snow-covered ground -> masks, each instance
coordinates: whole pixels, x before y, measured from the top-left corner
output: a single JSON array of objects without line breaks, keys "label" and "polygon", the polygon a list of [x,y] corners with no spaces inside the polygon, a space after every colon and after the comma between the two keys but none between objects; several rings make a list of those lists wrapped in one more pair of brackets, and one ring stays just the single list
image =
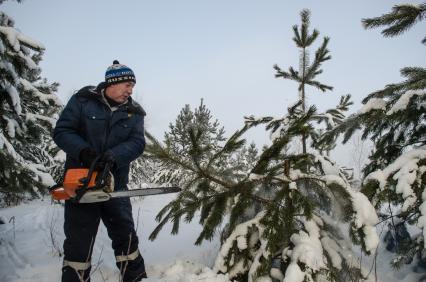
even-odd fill
[{"label": "snow-covered ground", "polygon": [[[5,282],[31,281],[38,282],[60,281],[62,258],[57,250],[62,250],[63,234],[63,207],[57,204],[51,205],[50,197],[10,208],[0,209],[0,216],[9,223],[0,225],[0,281]],[[175,196],[168,193],[168,195],[151,196],[140,199],[133,200],[133,213],[140,242],[140,248],[145,260],[149,279],[143,280],[149,282],[201,281],[224,282],[230,281],[225,275],[217,275],[210,268],[213,264],[219,248],[218,236],[211,242],[206,242],[199,246],[193,245],[201,229],[195,217],[191,224],[182,224],[179,234],[175,236],[170,235],[171,226],[167,224],[154,242],[148,240],[149,235],[156,225],[155,218],[158,211]],[[115,265],[115,260],[111,246],[111,242],[107,235],[105,227],[101,223],[96,240],[92,260],[93,270],[92,281],[119,281],[118,271]]]},{"label": "snow-covered ground", "polygon": [[[62,259],[58,252],[62,250],[63,234],[63,207],[56,204],[52,205],[49,197],[42,200],[38,200],[15,207],[0,209],[0,217],[9,223],[0,225],[0,282],[21,282],[28,281],[41,282],[60,281]],[[175,196],[168,194],[132,200],[133,213],[140,242],[140,248],[146,262],[148,277],[147,282],[193,282],[197,281],[216,282],[230,282],[229,278],[225,275],[216,274],[211,270],[219,248],[219,241],[217,236],[212,242],[205,242],[200,246],[195,246],[194,243],[201,229],[195,217],[191,224],[182,224],[178,235],[174,236],[170,235],[171,226],[167,224],[154,242],[148,240],[149,235],[156,225],[155,218],[158,211]],[[101,223],[95,244],[92,260],[93,269],[92,281],[119,281],[118,271],[116,267],[110,240],[107,235],[105,227]],[[377,270],[372,266],[369,281],[376,281],[374,273],[377,271],[377,281],[389,282],[393,281],[414,282],[425,274],[415,272],[413,266],[405,266],[398,272],[393,271],[389,263],[395,255],[384,250],[384,243],[380,241]],[[372,265],[371,258],[363,257],[363,266],[369,270]],[[383,238],[385,232],[380,232]]]}]

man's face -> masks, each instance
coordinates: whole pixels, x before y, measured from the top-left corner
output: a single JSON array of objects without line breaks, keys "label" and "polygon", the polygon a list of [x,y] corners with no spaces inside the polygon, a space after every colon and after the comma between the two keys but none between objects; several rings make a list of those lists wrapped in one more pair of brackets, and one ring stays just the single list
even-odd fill
[{"label": "man's face", "polygon": [[118,103],[122,103],[125,102],[132,93],[134,85],[135,85],[134,82],[123,82],[111,85],[106,88],[105,93],[109,98]]}]

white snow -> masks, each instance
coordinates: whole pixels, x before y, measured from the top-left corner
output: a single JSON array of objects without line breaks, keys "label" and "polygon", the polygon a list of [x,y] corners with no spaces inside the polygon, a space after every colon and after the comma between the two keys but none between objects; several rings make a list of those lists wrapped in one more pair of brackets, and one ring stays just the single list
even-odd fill
[{"label": "white snow", "polygon": [[47,105],[49,105],[49,101],[55,101],[53,102],[57,105],[61,105],[61,103],[58,98],[55,94],[45,94],[39,91],[32,83],[25,79],[21,78],[20,77],[20,82],[23,87],[25,91],[29,91],[42,102]]},{"label": "white snow", "polygon": [[[232,233],[226,240],[222,245],[218,255],[215,262],[213,269],[218,272],[226,273],[230,270],[227,269],[225,258],[229,253],[232,247],[235,240],[238,240],[238,237],[245,236],[247,235],[249,227],[255,226],[260,229],[261,227],[259,222],[266,212],[262,211],[254,218],[246,222],[239,224]],[[233,267],[232,271],[233,275],[231,277],[238,274],[243,272],[247,268],[244,268],[243,264],[238,264],[240,268]],[[260,238],[262,230],[254,236],[257,238],[250,238],[249,243],[252,247],[253,242],[258,240]],[[237,265],[238,262],[234,263]]]},{"label": "white snow", "polygon": [[247,249],[247,241],[245,236],[238,236],[237,239],[237,247],[241,250]]},{"label": "white snow", "polygon": [[354,223],[357,228],[362,228],[365,238],[364,240],[367,251],[372,252],[376,249],[379,242],[379,238],[375,226],[379,222],[377,214],[373,206],[365,195],[360,192],[353,190],[348,182],[341,174],[339,167],[325,157],[314,151],[315,159],[320,162],[325,174],[323,178],[327,185],[334,183],[344,188],[351,197],[352,204],[355,214]]},{"label": "white snow", "polygon": [[[19,54],[18,55],[24,60],[25,60],[26,64],[29,69],[33,69],[34,70],[38,68],[37,64],[35,63],[31,57],[26,55],[21,51],[17,53]],[[20,47],[23,48],[23,46]]]},{"label": "white snow", "polygon": [[287,267],[287,269],[285,275],[285,280],[284,278],[283,282],[303,282],[305,277],[305,273],[301,270],[297,263],[293,262]]},{"label": "white snow", "polygon": [[19,94],[17,90],[14,86],[9,83],[6,83],[6,85],[4,85],[5,89],[8,93],[11,99],[12,103],[12,105],[17,114],[20,115],[22,114],[21,102]]},{"label": "white snow", "polygon": [[16,134],[16,133],[21,134],[22,132],[21,128],[20,128],[19,124],[16,120],[8,118],[7,116],[3,115],[2,117],[7,123],[6,129],[7,131],[7,135],[11,138],[15,138]]},{"label": "white snow", "polygon": [[26,36],[14,28],[12,27],[0,26],[0,32],[4,34],[6,37],[9,43],[16,52],[20,51],[21,47],[20,43],[22,43],[34,49],[39,50],[44,50],[45,48],[42,44]]},{"label": "white snow", "polygon": [[6,49],[4,45],[3,40],[0,40],[0,53],[3,54],[4,53]]},{"label": "white snow", "polygon": [[426,91],[424,90],[409,90],[402,94],[396,102],[392,107],[386,114],[389,115],[393,114],[399,111],[405,110],[407,107],[410,100],[413,96],[421,96],[426,94]]},{"label": "white snow", "polygon": [[315,221],[302,218],[301,220],[304,224],[307,233],[302,230],[292,235],[290,239],[294,246],[291,251],[287,250],[283,252],[282,257],[289,256],[291,259],[291,264],[295,265],[292,267],[288,267],[285,274],[285,281],[303,281],[298,270],[297,263],[300,262],[306,265],[310,269],[315,272],[319,271],[322,268],[326,268],[325,259],[322,246],[320,239],[319,229]]},{"label": "white snow", "polygon": [[283,281],[284,277],[284,275],[280,269],[276,268],[272,268],[270,272],[271,277],[277,280],[282,281]]},{"label": "white snow", "polygon": [[[422,228],[423,238],[426,238],[426,188],[422,193],[422,203],[419,207],[419,208],[421,215],[418,220],[417,225],[420,228]],[[424,240],[424,247],[426,250],[426,240]]]},{"label": "white snow", "polygon": [[50,123],[53,129],[55,127],[57,120],[43,115],[34,114],[30,113],[26,113],[26,119],[29,120],[33,121],[42,120]]},{"label": "white snow", "polygon": [[340,270],[342,266],[342,259],[338,252],[339,248],[340,249],[336,242],[328,237],[324,236],[326,237],[321,238],[321,242],[324,249],[327,253],[331,260],[333,267],[334,267]]},{"label": "white snow", "polygon": [[27,161],[20,155],[16,152],[13,146],[8,140],[1,132],[0,134],[0,149],[3,149],[6,145],[6,149],[10,156],[17,160],[24,168],[28,169],[34,173],[35,174],[34,179],[35,181],[40,182],[46,186],[51,186],[55,183],[52,177],[49,173],[45,172],[46,168],[39,164],[35,164]]},{"label": "white snow", "polygon": [[[258,269],[261,265],[261,261],[262,257],[267,258],[270,254],[270,253],[267,249],[267,242],[260,237],[260,246],[255,256],[248,272],[248,282],[251,282],[256,281],[259,279],[261,279],[266,282],[272,282],[268,276],[269,280],[265,281],[266,278],[259,277],[255,277]],[[260,234],[262,234],[263,230],[262,231],[261,229]]]},{"label": "white snow", "polygon": [[[0,282],[21,282],[26,281],[41,282],[60,281],[62,260],[58,253],[62,252],[63,232],[63,207],[57,204],[51,205],[49,197],[42,200],[38,200],[15,207],[0,209],[1,216],[9,223],[0,225]],[[205,242],[200,246],[193,245],[201,229],[196,220],[190,224],[181,224],[181,230],[177,236],[170,235],[171,226],[166,225],[156,240],[152,242],[148,240],[148,234],[156,227],[155,216],[160,209],[173,198],[173,194],[168,195],[152,196],[132,201],[135,223],[140,242],[140,249],[145,261],[149,278],[142,281],[151,282],[193,282],[197,281],[222,282],[231,282],[226,274],[218,274],[210,268],[219,249],[219,238],[215,237],[212,242]],[[92,281],[119,281],[110,239],[107,234],[105,227],[101,223],[94,247],[94,252],[91,263],[98,266],[96,271],[92,275]]]},{"label": "white snow", "polygon": [[201,281],[222,282],[230,282],[228,275],[222,274],[217,274],[209,268],[198,263],[192,262],[188,260],[177,260],[174,264],[163,266],[156,266],[152,267],[153,272],[159,272],[158,278],[156,277],[147,279],[142,281],[175,282],[197,282]]},{"label": "white snow", "polygon": [[251,172],[248,179],[251,180],[259,180],[265,177],[266,176],[258,174],[252,173]]},{"label": "white snow", "polygon": [[[0,68],[5,70],[12,76],[13,80],[13,81],[17,82],[19,79],[19,77],[15,70],[14,66],[9,62],[1,61],[0,62]],[[7,85],[2,82],[0,82],[3,87],[7,87],[5,86]]]},{"label": "white snow", "polygon": [[55,161],[62,162],[62,163],[65,162],[66,158],[66,155],[64,151],[60,150],[59,150],[55,156],[54,159]]},{"label": "white snow", "polygon": [[382,100],[384,99],[375,98],[371,98],[359,111],[358,114],[364,114],[369,112],[372,110],[384,110],[386,107],[386,101]]},{"label": "white snow", "polygon": [[297,190],[297,186],[296,181],[295,183],[294,181],[289,184],[289,189],[292,190]]},{"label": "white snow", "polygon": [[378,170],[371,173],[365,178],[364,182],[375,180],[378,182],[381,189],[385,189],[389,178],[393,173],[393,180],[398,181],[395,190],[397,193],[401,194],[404,199],[403,211],[405,211],[411,207],[415,202],[417,198],[411,186],[416,178],[419,171],[418,162],[422,159],[426,158],[426,146],[423,146],[404,153],[400,156],[392,163],[382,170]]},{"label": "white snow", "polygon": [[6,146],[6,149],[9,154],[15,159],[20,157],[17,153],[12,145],[4,135],[0,132],[0,149],[4,150],[4,146]]}]

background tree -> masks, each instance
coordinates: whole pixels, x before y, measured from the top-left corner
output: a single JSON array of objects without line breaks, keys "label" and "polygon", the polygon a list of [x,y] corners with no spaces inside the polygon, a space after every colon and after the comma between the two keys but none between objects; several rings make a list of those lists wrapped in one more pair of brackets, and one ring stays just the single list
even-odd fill
[{"label": "background tree", "polygon": [[[406,67],[401,70],[401,74],[406,79],[402,82],[388,85],[382,89],[369,94],[363,101],[364,106],[355,114],[323,136],[323,141],[334,139],[337,134],[344,133],[344,143],[358,130],[362,131],[362,139],[372,139],[375,146],[367,164],[363,170],[365,177],[363,183],[362,192],[371,200],[382,219],[389,227],[389,231],[394,234],[406,234],[398,240],[394,240],[392,244],[396,244],[392,249],[398,254],[392,262],[397,268],[403,263],[411,263],[417,254],[421,259],[425,248],[426,222],[426,193],[425,189],[426,179],[426,125],[425,121],[426,113],[426,69],[422,67]],[[423,19],[425,4],[417,5],[407,5],[395,5],[392,12],[377,18],[363,20],[364,25],[368,28],[379,26],[389,26],[384,31],[385,36],[394,36],[406,30],[419,20]],[[405,228],[407,224],[422,228],[422,232],[417,238],[410,238]]]},{"label": "background tree", "polygon": [[[193,158],[197,158],[197,162],[204,163],[214,152],[218,150],[219,143],[224,141],[224,128],[220,126],[218,120],[213,120],[210,111],[204,104],[202,99],[200,105],[193,111],[188,104],[182,109],[176,119],[175,123],[169,125],[169,131],[165,133],[164,140],[165,145],[169,153],[180,157],[183,163],[190,163]],[[166,161],[158,162],[157,157],[147,153],[145,157],[155,164],[156,168],[150,176],[150,182],[157,183],[159,182],[164,184],[180,186],[185,188],[186,184],[192,185],[187,182],[188,176],[185,169],[183,171],[181,165]],[[191,148],[191,142],[196,138],[199,146],[198,148]],[[204,151],[204,155],[197,155],[190,150]],[[152,139],[151,135],[147,133],[148,140]],[[149,145],[146,150],[149,151]]]},{"label": "background tree", "polygon": [[0,198],[2,202],[8,204],[18,201],[28,195],[36,196],[39,192],[44,192],[47,187],[53,184],[52,174],[57,172],[60,156],[50,137],[51,130],[56,122],[57,114],[61,107],[59,101],[54,93],[58,87],[57,83],[50,84],[40,76],[41,70],[38,65],[41,60],[44,48],[41,44],[23,34],[14,27],[14,20],[4,13],[0,11],[0,139]]}]

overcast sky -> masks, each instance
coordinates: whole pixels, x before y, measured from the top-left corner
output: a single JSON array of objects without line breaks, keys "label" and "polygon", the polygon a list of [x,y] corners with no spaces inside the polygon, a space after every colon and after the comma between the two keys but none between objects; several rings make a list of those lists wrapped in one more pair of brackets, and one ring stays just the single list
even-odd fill
[{"label": "overcast sky", "polygon": [[[285,113],[287,106],[295,102],[297,98],[296,83],[274,78],[274,63],[285,69],[291,66],[298,66],[299,53],[292,40],[292,25],[301,23],[299,13],[304,7],[312,10],[311,26],[317,28],[323,36],[331,37],[329,48],[333,58],[323,65],[324,73],[318,77],[321,82],[334,86],[334,92],[323,93],[308,87],[308,103],[317,105],[321,111],[337,104],[340,95],[351,93],[356,103],[352,110],[357,110],[363,97],[375,90],[382,89],[386,84],[402,81],[398,70],[405,66],[425,66],[426,58],[425,47],[420,42],[425,35],[425,21],[422,22],[398,38],[383,38],[378,30],[363,30],[361,23],[361,18],[377,16],[387,12],[401,1],[387,0],[361,0],[353,1],[331,0],[266,1],[240,0],[121,1],[55,0],[25,0],[20,4],[8,0],[0,8],[16,20],[16,26],[25,34],[43,43],[46,49],[41,65],[44,77],[61,84],[58,94],[65,103],[73,92],[86,85],[95,85],[103,79],[106,68],[116,59],[132,68],[136,74],[137,82],[134,95],[147,111],[146,128],[156,136],[161,138],[169,123],[174,120],[184,105],[197,106],[202,98],[229,134],[242,126],[244,115],[269,115],[278,116]],[[259,145],[267,141],[267,135],[261,130],[256,130],[248,136]],[[320,39],[311,52],[312,56],[320,43]],[[416,4],[422,1],[409,1]]]}]

